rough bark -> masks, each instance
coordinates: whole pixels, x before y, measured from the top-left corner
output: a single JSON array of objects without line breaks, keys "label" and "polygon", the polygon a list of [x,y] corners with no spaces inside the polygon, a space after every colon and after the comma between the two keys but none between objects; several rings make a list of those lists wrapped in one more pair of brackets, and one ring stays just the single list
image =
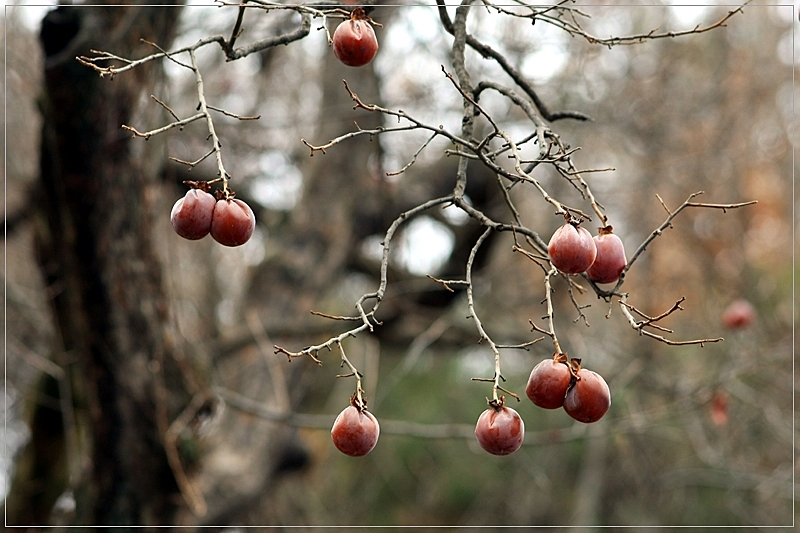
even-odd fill
[{"label": "rough bark", "polygon": [[[52,288],[51,307],[60,337],[75,409],[75,423],[66,427],[59,413],[47,419],[49,431],[62,439],[64,430],[82,434],[80,453],[79,470],[71,472],[77,508],[73,519],[76,524],[170,524],[181,499],[161,441],[166,421],[187,397],[169,356],[171,349],[165,332],[168,316],[160,264],[153,250],[149,196],[157,177],[144,172],[121,125],[130,121],[147,79],[155,74],[154,67],[112,80],[103,79],[73,59],[91,49],[107,49],[125,57],[148,52],[140,37],[167,46],[171,39],[180,8],[166,7],[60,7],[48,14],[42,24],[41,41],[45,54],[45,87],[40,103],[44,119],[41,146],[41,168],[36,217],[38,257],[47,286]],[[16,517],[11,510],[31,509],[24,500],[14,507],[10,497],[8,523],[46,524],[50,519],[48,504],[38,504],[35,515],[21,511]],[[47,455],[30,449],[25,452],[34,465],[50,459]],[[38,483],[52,482],[45,473]],[[30,495],[12,490],[12,495]]]}]

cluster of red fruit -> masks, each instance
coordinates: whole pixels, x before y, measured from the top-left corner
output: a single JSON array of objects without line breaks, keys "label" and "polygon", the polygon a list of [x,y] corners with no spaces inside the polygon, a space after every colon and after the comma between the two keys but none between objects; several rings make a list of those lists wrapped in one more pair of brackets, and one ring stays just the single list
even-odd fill
[{"label": "cluster of red fruit", "polygon": [[567,354],[561,353],[536,365],[532,371],[526,387],[526,394],[535,405],[547,409],[556,409],[562,407],[573,418],[584,423],[596,422],[608,411],[611,401],[609,388],[602,376],[593,371],[581,368],[579,359],[568,360]]},{"label": "cluster of red fruit", "polygon": [[[579,359],[568,360],[567,355],[562,353],[538,363],[532,371],[526,387],[526,394],[535,405],[547,409],[563,408],[573,418],[584,423],[590,423],[599,420],[608,410],[611,403],[610,390],[604,379],[595,372],[581,368]],[[504,406],[502,399],[489,402],[490,407],[481,414],[476,425],[475,434],[479,443],[484,450],[495,455],[507,455],[515,451],[521,446],[524,436],[524,424],[519,414],[514,409]]]},{"label": "cluster of red fruit", "polygon": [[238,246],[247,242],[252,235],[255,227],[255,216],[251,208],[243,201],[230,197],[216,198],[211,194],[198,188],[193,188],[175,203],[171,212],[171,222],[177,234],[189,240],[198,240],[209,234],[219,243],[226,246]]},{"label": "cluster of red fruit", "polygon": [[[599,420],[609,409],[611,400],[608,386],[603,378],[595,372],[581,368],[579,359],[568,359],[567,354],[557,353],[553,358],[542,361],[533,368],[526,387],[526,394],[535,405],[547,409],[563,408],[573,418],[585,424]],[[562,272],[568,274],[577,274],[585,272],[588,278],[597,283],[613,283],[618,280],[627,263],[623,245],[620,239],[612,233],[611,225],[600,229],[595,237],[568,216],[567,223],[555,232],[548,245],[548,254],[553,265]],[[476,438],[484,450],[495,455],[506,455],[515,451],[521,446],[524,436],[524,424],[519,414],[513,409],[505,406],[502,398],[490,402],[490,407],[479,416],[475,431]]]},{"label": "cluster of red fruit", "polygon": [[567,274],[577,274],[585,272],[588,278],[597,283],[613,283],[618,280],[627,263],[622,241],[612,233],[612,227],[608,226],[599,229],[599,235],[592,237],[590,233],[568,217],[568,222],[558,229],[553,235],[548,245],[548,254],[553,265],[560,271]]},{"label": "cluster of red fruit", "polygon": [[376,55],[378,48],[377,38],[371,25],[372,21],[361,8],[357,8],[352,11],[350,19],[340,24],[336,29],[332,38],[332,45],[335,56],[346,65],[356,67],[368,64]]}]

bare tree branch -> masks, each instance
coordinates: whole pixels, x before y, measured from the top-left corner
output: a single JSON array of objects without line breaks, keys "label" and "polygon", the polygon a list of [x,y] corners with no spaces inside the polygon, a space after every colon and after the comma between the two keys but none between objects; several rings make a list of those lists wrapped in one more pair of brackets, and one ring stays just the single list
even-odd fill
[{"label": "bare tree branch", "polygon": [[[465,34],[465,42],[484,57],[494,59],[501,67],[531,99],[546,121],[552,122],[566,118],[571,118],[584,121],[591,119],[586,115],[576,111],[565,111],[551,112],[530,84],[517,69],[513,67],[503,55],[489,46],[482,43],[469,34]],[[454,24],[450,19],[444,0],[437,0],[437,5],[439,9],[440,18],[446,31],[458,39]]]}]

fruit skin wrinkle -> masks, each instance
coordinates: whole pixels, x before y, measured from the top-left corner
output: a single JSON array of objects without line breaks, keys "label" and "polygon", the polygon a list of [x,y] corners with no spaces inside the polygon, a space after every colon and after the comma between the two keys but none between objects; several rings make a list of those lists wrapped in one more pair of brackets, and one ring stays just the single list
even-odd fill
[{"label": "fruit skin wrinkle", "polygon": [[555,361],[552,357],[542,361],[533,368],[526,387],[526,393],[528,397],[535,405],[547,409],[561,408],[572,377],[567,364]]},{"label": "fruit skin wrinkle", "polygon": [[484,450],[495,455],[507,455],[517,450],[522,444],[524,437],[524,422],[515,410],[504,406],[498,407],[491,406],[481,413],[476,425],[475,434],[479,443]]},{"label": "fruit skin wrinkle", "polygon": [[593,237],[597,251],[594,263],[590,266],[586,272],[588,278],[597,283],[615,283],[619,278],[627,263],[623,244],[619,237],[611,232],[611,226],[605,228],[601,228],[599,235]]},{"label": "fruit skin wrinkle", "polygon": [[196,189],[190,189],[182,198],[178,199],[171,210],[170,219],[173,227],[178,235],[189,240],[199,240],[210,233],[212,217],[216,202],[215,198],[209,193]]},{"label": "fruit skin wrinkle", "polygon": [[255,228],[255,216],[251,208],[244,201],[237,199],[224,199],[218,201],[214,209],[210,232],[212,237],[221,244],[231,247],[242,245],[250,239]]},{"label": "fruit skin wrinkle", "polygon": [[372,413],[365,410],[359,411],[356,407],[351,405],[344,409],[337,417],[332,427],[331,434],[334,444],[338,450],[347,455],[356,457],[368,454],[376,446],[380,432],[379,423]]},{"label": "fruit skin wrinkle", "polygon": [[378,44],[376,35],[368,19],[362,10],[358,7],[353,13],[352,18],[341,23],[336,29],[332,38],[332,42],[334,54],[342,63],[348,66],[358,67],[368,64],[375,56],[378,50]]},{"label": "fruit skin wrinkle", "polygon": [[566,223],[553,234],[548,245],[548,254],[553,265],[560,271],[567,274],[578,274],[586,271],[594,262],[597,252],[595,243],[590,233],[584,228],[576,226],[570,223]]},{"label": "fruit skin wrinkle", "polygon": [[611,404],[610,390],[604,379],[596,372],[582,368],[577,373],[578,379],[568,391],[564,400],[564,410],[573,418],[584,423],[595,422],[604,416]]}]

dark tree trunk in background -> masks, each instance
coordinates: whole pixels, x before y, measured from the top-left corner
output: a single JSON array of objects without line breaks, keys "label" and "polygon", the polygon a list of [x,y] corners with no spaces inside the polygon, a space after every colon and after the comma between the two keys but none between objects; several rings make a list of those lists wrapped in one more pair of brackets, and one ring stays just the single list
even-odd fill
[{"label": "dark tree trunk in background", "polygon": [[[62,452],[73,467],[71,484],[77,505],[73,521],[77,524],[171,524],[181,498],[162,443],[163,430],[188,397],[172,366],[167,331],[168,306],[162,285],[161,266],[153,250],[149,196],[156,187],[156,176],[143,171],[132,151],[130,136],[120,129],[120,124],[130,124],[145,85],[155,66],[109,80],[75,61],[75,56],[88,54],[90,49],[108,50],[122,56],[141,56],[153,51],[140,38],[168,47],[181,9],[176,7],[60,7],[48,14],[42,25],[41,40],[45,54],[45,86],[41,101],[43,124],[37,230],[39,260],[48,288],[61,343],[76,414],[66,425],[59,415],[49,417],[49,431],[64,437],[64,428],[80,435],[80,447]],[[53,501],[38,502],[34,507],[28,500],[56,481],[36,466],[49,458],[30,449],[24,452],[38,479],[23,479],[25,472],[19,472],[8,503],[8,523],[47,524]]]}]

